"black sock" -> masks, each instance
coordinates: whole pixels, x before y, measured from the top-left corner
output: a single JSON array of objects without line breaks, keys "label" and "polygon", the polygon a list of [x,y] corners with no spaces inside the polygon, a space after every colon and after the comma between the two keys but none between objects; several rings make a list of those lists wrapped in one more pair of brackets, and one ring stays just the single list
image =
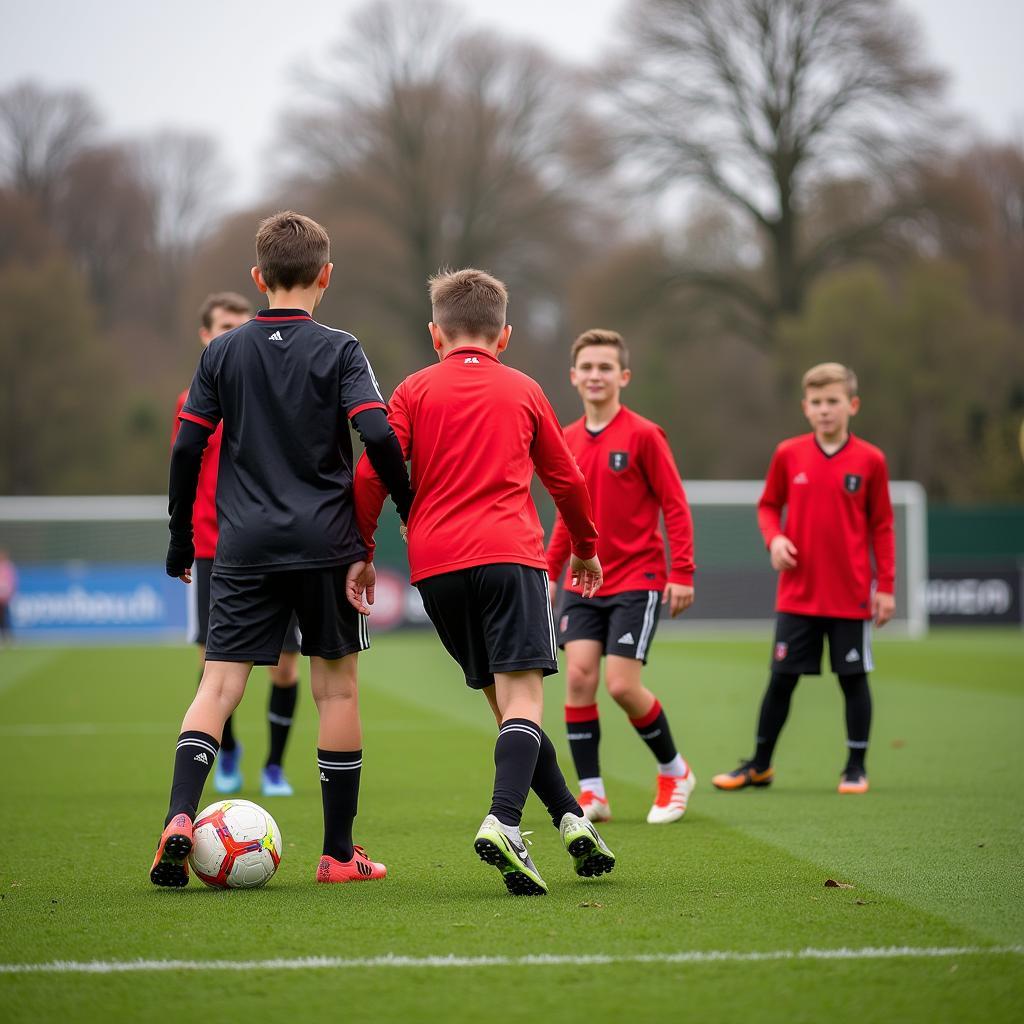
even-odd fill
[{"label": "black sock", "polygon": [[184,731],[178,737],[168,812],[165,825],[177,814],[184,813],[194,820],[205,782],[218,754],[219,746],[214,736],[198,731]]},{"label": "black sock", "polygon": [[323,854],[328,855],[340,861],[349,861],[353,856],[352,825],[357,812],[358,795],[362,761],[362,751],[330,751],[317,748],[323,804],[324,832]]},{"label": "black sock", "polygon": [[507,720],[503,723],[499,732],[494,751],[495,777],[491,808],[489,813],[495,816],[503,825],[519,826],[523,809],[536,768],[541,742],[541,731],[539,725],[526,719],[517,718]]},{"label": "black sock", "polygon": [[657,699],[648,713],[640,718],[629,720],[639,735],[645,742],[660,765],[673,761],[678,753],[669,727],[668,720],[660,703]]},{"label": "black sock", "polygon": [[566,783],[564,776],[558,764],[556,751],[549,737],[541,730],[541,741],[531,787],[544,804],[555,826],[558,827],[564,814],[570,812],[578,816],[582,815],[582,810]]},{"label": "black sock", "polygon": [[236,748],[237,744],[233,734],[233,725],[232,720],[233,716],[229,716],[225,722],[222,735],[221,748],[224,752],[228,753],[233,752]]},{"label": "black sock", "polygon": [[269,749],[267,765],[281,765],[294,714],[297,699],[298,687],[296,682],[290,685],[271,684],[268,713],[269,731]]},{"label": "black sock", "polygon": [[565,715],[568,741],[578,779],[600,778],[599,758],[600,726],[597,703],[592,705],[579,707],[565,706]]},{"label": "black sock", "polygon": [[782,728],[788,716],[792,694],[799,679],[799,674],[783,673],[772,673],[761,705],[757,731],[754,765],[760,772],[770,767],[775,747]]},{"label": "black sock", "polygon": [[845,713],[847,733],[848,759],[846,770],[853,772],[866,772],[865,761],[872,715],[872,702],[867,675],[863,673],[838,677],[845,699]]}]

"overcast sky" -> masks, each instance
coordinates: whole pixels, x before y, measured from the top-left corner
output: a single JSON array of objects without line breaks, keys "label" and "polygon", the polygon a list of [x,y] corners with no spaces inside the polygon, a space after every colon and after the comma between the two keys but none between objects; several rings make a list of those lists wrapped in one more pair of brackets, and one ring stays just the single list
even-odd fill
[{"label": "overcast sky", "polygon": [[[167,126],[207,132],[219,137],[231,184],[228,197],[233,206],[257,198],[267,179],[268,154],[280,110],[287,104],[296,66],[323,53],[343,32],[347,18],[363,0],[303,0],[293,5],[273,0],[0,0],[0,89],[27,77],[51,85],[80,87],[94,98],[110,135],[136,135]],[[920,19],[930,60],[950,73],[949,104],[990,135],[1024,140],[1024,76],[1021,52],[1024,39],[1024,0],[902,0]],[[488,25],[505,34],[535,40],[565,60],[583,64],[611,46],[624,0],[520,0],[474,4],[469,0],[452,0],[470,25]]]}]

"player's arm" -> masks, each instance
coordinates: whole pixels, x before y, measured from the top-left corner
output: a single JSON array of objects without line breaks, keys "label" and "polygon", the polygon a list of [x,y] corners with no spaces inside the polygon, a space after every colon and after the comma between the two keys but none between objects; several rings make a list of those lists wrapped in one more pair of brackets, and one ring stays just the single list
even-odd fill
[{"label": "player's arm", "polygon": [[597,530],[593,518],[592,504],[585,480],[565,440],[564,435],[553,410],[545,397],[540,392],[536,412],[537,416],[531,458],[543,484],[553,499],[569,534],[571,551],[570,564],[573,586],[580,586],[584,597],[593,596],[603,581],[603,573],[597,555]]},{"label": "player's arm", "polygon": [[557,595],[558,584],[564,570],[565,565],[571,553],[571,539],[567,528],[560,514],[556,513],[555,521],[545,554],[547,558],[550,596],[553,604]]},{"label": "player's arm", "polygon": [[181,412],[187,398],[187,392],[178,397],[175,410],[170,443],[172,450],[178,434],[181,422],[180,417]]},{"label": "player's arm", "polygon": [[670,550],[670,571],[662,602],[668,605],[671,618],[691,607],[694,600],[693,520],[679,471],[664,433],[659,428],[645,437],[643,469],[650,486],[659,501],[667,530]]},{"label": "player's arm", "polygon": [[893,616],[895,609],[895,546],[894,519],[890,496],[887,466],[883,458],[869,479],[867,498],[868,530],[877,570],[877,585],[872,600],[872,618],[878,627],[884,626]]},{"label": "player's arm", "polygon": [[787,499],[787,477],[784,457],[778,448],[773,455],[766,478],[765,486],[758,504],[757,513],[758,525],[770,554],[772,568],[778,571],[793,569],[797,564],[798,551],[782,530],[782,515]]}]

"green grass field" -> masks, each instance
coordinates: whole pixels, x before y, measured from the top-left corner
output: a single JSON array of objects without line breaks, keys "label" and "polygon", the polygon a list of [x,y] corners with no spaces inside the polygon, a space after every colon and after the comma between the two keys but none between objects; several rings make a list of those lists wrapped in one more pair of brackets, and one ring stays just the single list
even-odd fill
[{"label": "green grass field", "polygon": [[[875,717],[868,797],[840,797],[834,792],[844,753],[840,693],[830,676],[802,681],[778,755],[773,789],[729,794],[713,791],[709,777],[748,753],[756,707],[766,676],[767,640],[658,638],[648,676],[700,781],[685,821],[659,829],[643,823],[654,785],[651,759],[620,712],[603,699],[603,765],[616,818],[602,830],[620,860],[614,875],[577,880],[536,798],[530,797],[523,828],[536,830],[533,854],[552,890],[545,899],[513,899],[471,849],[475,830],[488,805],[494,727],[481,697],[468,691],[432,634],[380,637],[361,666],[366,759],[356,838],[391,869],[383,884],[319,887],[313,882],[321,828],[313,701],[303,692],[287,763],[297,796],[267,803],[282,829],[286,850],[278,875],[263,890],[220,893],[193,882],[184,890],[156,890],[146,876],[164,811],[174,740],[196,677],[191,648],[0,649],[0,1018],[6,1021],[202,1019],[320,1021],[518,1020],[623,1021],[1018,1021],[1024,996],[1024,812],[1019,771],[1024,705],[1024,635],[1005,632],[946,632],[919,643],[881,639],[876,644]],[[266,674],[257,669],[237,718],[248,782],[256,782],[265,747]],[[194,961],[195,970],[9,972],[8,965],[141,959]],[[547,727],[569,765],[561,719],[561,679],[548,682]],[[324,967],[263,964],[229,972],[209,962],[308,958],[336,958]],[[880,948],[868,958],[782,958],[787,951]],[[666,963],[663,954],[774,954],[764,959],[693,957]],[[349,961],[388,955],[417,959],[360,966]],[[507,962],[533,955],[566,958],[552,962]],[[579,962],[589,954],[609,957],[603,965]],[[825,888],[830,877],[854,888]]]}]

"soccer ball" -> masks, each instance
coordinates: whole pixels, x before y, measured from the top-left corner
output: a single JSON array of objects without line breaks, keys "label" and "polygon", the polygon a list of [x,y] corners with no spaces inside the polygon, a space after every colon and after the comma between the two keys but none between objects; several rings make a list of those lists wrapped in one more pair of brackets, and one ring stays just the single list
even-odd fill
[{"label": "soccer ball", "polygon": [[210,805],[201,812],[194,824],[192,850],[189,856],[189,862],[196,875],[207,885],[216,888],[254,888],[265,884],[276,872],[281,858],[282,838],[276,822],[268,812],[256,804],[245,800],[224,800]]}]

